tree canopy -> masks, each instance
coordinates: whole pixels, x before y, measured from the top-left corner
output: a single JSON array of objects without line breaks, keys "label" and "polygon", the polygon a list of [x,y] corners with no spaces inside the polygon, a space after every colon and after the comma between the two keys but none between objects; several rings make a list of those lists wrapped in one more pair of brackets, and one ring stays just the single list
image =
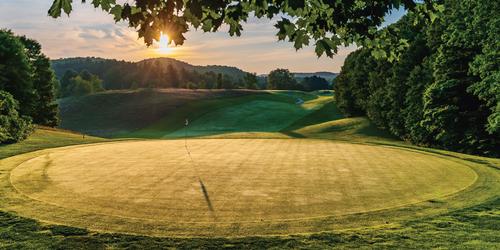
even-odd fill
[{"label": "tree canopy", "polygon": [[278,68],[270,72],[268,76],[267,77],[267,89],[276,89],[280,90],[295,89],[297,88],[297,81],[294,77],[292,73],[287,69],[282,69]]},{"label": "tree canopy", "polygon": [[[161,33],[167,33],[169,37],[169,43],[173,41],[177,45],[182,45],[186,39],[184,35],[190,27],[199,28],[206,32],[215,32],[223,25],[227,25],[231,36],[235,35],[239,36],[243,30],[242,23],[247,21],[251,14],[259,18],[280,18],[275,25],[278,31],[277,36],[279,40],[287,40],[293,43],[295,48],[299,49],[313,41],[318,56],[325,55],[332,57],[340,46],[345,46],[355,43],[362,44],[374,37],[378,27],[383,23],[384,17],[394,9],[403,8],[414,11],[420,15],[433,19],[435,15],[435,10],[441,10],[438,0],[425,0],[421,1],[407,0],[308,0],[241,0],[237,1],[225,0],[137,0],[121,4],[113,0],[90,0],[94,7],[99,8],[112,15],[116,21],[124,21],[137,30],[139,37],[144,39],[145,43],[149,46],[154,40],[158,41]],[[72,10],[72,0],[53,0],[53,4],[47,13],[54,18],[61,16],[62,12],[69,15]]]},{"label": "tree canopy", "polygon": [[337,106],[347,115],[367,115],[377,126],[387,129],[394,135],[417,144],[434,146],[469,153],[474,153],[498,157],[500,144],[500,66],[500,44],[499,19],[500,1],[464,0],[444,0],[445,10],[442,16],[432,23],[421,22],[411,13],[379,33],[386,35],[388,29],[394,37],[407,39],[408,47],[397,61],[380,60],[376,57],[377,51],[370,48],[362,48],[348,56],[334,85]]},{"label": "tree canopy", "polygon": [[10,93],[0,90],[0,144],[7,143],[13,143],[25,139],[29,135],[33,128],[31,124],[31,119],[28,117],[19,115],[19,104],[13,97]]},{"label": "tree canopy", "polygon": [[21,116],[29,116],[34,123],[47,126],[56,126],[58,123],[58,109],[55,96],[55,88],[57,84],[54,74],[50,66],[50,60],[41,51],[41,46],[37,41],[21,36],[17,36],[10,31],[0,29],[0,90],[7,92],[13,97],[18,104],[18,111]]}]

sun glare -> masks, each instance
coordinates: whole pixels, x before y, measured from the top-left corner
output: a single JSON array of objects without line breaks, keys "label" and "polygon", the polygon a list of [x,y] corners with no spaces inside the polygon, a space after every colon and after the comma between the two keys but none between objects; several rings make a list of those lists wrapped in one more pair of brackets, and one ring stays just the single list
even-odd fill
[{"label": "sun glare", "polygon": [[169,40],[168,36],[162,32],[161,33],[160,38],[158,44],[158,52],[162,54],[167,54],[171,52],[171,50],[169,47],[169,43],[168,45]]}]

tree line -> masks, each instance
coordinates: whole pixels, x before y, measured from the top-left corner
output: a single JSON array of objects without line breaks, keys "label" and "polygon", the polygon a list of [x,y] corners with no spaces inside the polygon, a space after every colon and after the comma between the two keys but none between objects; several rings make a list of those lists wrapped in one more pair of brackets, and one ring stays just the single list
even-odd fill
[{"label": "tree line", "polygon": [[53,127],[57,125],[59,121],[58,116],[58,106],[56,102],[55,88],[57,83],[54,73],[50,66],[50,60],[42,53],[40,44],[34,40],[21,36],[14,35],[11,31],[2,29],[0,32],[0,143],[14,143],[27,137],[33,129],[32,123]]},{"label": "tree line", "polygon": [[444,12],[433,21],[424,20],[413,14],[408,14],[398,22],[383,29],[377,34],[386,40],[405,45],[398,60],[388,61],[393,50],[402,48],[389,43],[384,46],[362,48],[350,54],[346,59],[339,76],[336,78],[334,88],[338,107],[348,116],[366,115],[378,126],[403,139],[419,145],[431,146],[468,153],[472,153],[499,157],[500,143],[500,17],[497,13],[500,9],[500,1],[460,0],[444,0]]},{"label": "tree line", "polygon": [[[92,93],[100,91],[99,85],[105,90],[149,88],[177,88],[200,89],[281,89],[311,91],[331,88],[331,83],[322,77],[314,76],[305,77],[299,82],[288,69],[278,69],[271,71],[267,77],[258,77],[256,73],[230,74],[208,70],[202,72],[192,66],[182,62],[170,59],[166,62],[167,58],[147,60],[138,63],[94,58],[82,58],[80,59],[69,59],[59,60],[54,67],[57,71],[65,70],[61,77],[61,96],[78,95]],[[76,78],[78,74],[85,74],[88,82],[82,82],[85,78]],[[76,88],[72,86],[80,86]]]}]

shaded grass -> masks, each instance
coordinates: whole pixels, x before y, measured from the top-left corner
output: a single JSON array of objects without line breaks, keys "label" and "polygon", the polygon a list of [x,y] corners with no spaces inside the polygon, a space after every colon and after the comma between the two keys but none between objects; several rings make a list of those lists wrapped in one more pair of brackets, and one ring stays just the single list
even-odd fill
[{"label": "shaded grass", "polygon": [[[121,136],[122,137],[149,138],[176,138],[186,136],[203,136],[236,132],[247,132],[251,131],[270,132],[278,131],[295,120],[311,112],[311,108],[321,105],[325,102],[320,100],[316,101],[318,97],[312,94],[294,91],[260,91],[253,94],[239,97],[230,97],[207,100],[200,100],[193,102],[187,103],[173,112],[156,122],[143,128]],[[298,97],[310,102],[307,102],[302,105],[296,105],[295,102]],[[185,118],[189,119],[190,123],[188,131],[183,130]]]},{"label": "shaded grass", "polygon": [[307,126],[311,125],[340,119],[344,118],[344,117],[337,108],[335,104],[332,99],[331,101],[327,103],[317,110],[297,120],[281,131],[291,131]]},{"label": "shaded grass", "polygon": [[407,248],[419,249],[440,248],[499,249],[500,245],[500,237],[498,233],[500,229],[500,199],[496,198],[480,205],[455,211],[442,215],[413,220],[400,224],[377,228],[322,233],[307,235],[294,235],[278,237],[212,238],[164,238],[118,234],[92,233],[87,234],[83,229],[71,229],[67,228],[54,230],[54,226],[41,224],[31,219],[27,219],[0,211],[0,248],[13,249],[19,248],[42,249],[52,248],[77,249],[107,249],[111,248],[126,249],[157,249],[161,248],[200,249],[292,249],[305,248],[309,249],[342,248],[348,249],[357,248],[392,248],[396,249]]},{"label": "shaded grass", "polygon": [[380,129],[375,126],[365,117],[353,117],[351,118],[345,118],[333,120],[301,127],[293,131],[294,133],[299,134],[305,137],[310,138],[328,139],[337,140],[369,142],[393,142],[404,143],[396,137],[384,130]]},{"label": "shaded grass", "polygon": [[81,134],[41,127],[38,127],[35,131],[29,138],[21,142],[13,144],[0,145],[0,159],[1,159],[15,155],[48,148],[89,143],[102,142],[107,141],[101,138],[89,136],[85,136],[85,137]]},{"label": "shaded grass", "polygon": [[133,131],[146,127],[175,112],[179,109],[193,102],[198,102],[211,99],[220,99],[243,96],[249,94],[255,93],[255,91],[243,90],[194,90],[172,89],[141,89],[137,90],[124,90],[108,91],[95,94],[78,97],[70,97],[59,100],[61,121],[61,127],[63,128],[82,132],[87,134],[108,137],[113,137],[124,136]]}]

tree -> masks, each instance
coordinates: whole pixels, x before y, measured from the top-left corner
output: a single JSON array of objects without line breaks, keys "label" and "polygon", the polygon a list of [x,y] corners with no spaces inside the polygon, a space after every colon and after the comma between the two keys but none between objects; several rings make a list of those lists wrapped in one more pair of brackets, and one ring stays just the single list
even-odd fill
[{"label": "tree", "polygon": [[62,97],[73,96],[78,96],[90,94],[103,91],[104,89],[102,86],[102,80],[97,76],[88,72],[88,71],[84,70],[79,74],[72,70],[68,70],[63,77],[61,83],[64,87],[63,88]]},{"label": "tree", "polygon": [[218,73],[217,75],[215,88],[218,89],[222,89],[223,87],[223,77],[222,73]]},{"label": "tree", "polygon": [[70,83],[71,85],[71,79],[77,76],[78,76],[78,72],[77,72],[74,70],[67,70],[61,79],[60,84],[60,91],[59,95],[62,97],[70,96],[71,94]]},{"label": "tree", "polygon": [[49,58],[42,53],[40,44],[34,40],[24,37],[19,37],[27,50],[27,54],[32,66],[33,74],[33,89],[34,87],[33,106],[30,115],[32,118],[34,123],[42,125],[54,127],[58,125],[59,121],[58,114],[58,105],[56,102],[56,97],[55,90],[57,83],[53,70],[51,68]]},{"label": "tree", "polygon": [[268,82],[267,88],[270,89],[282,89],[280,90],[289,89],[295,89],[297,82],[293,75],[292,75],[288,69],[281,69],[277,69],[270,72],[267,78],[267,84]]},{"label": "tree", "polygon": [[235,85],[230,75],[224,74],[222,77],[222,83],[221,88],[224,89],[231,89],[235,88]]},{"label": "tree", "polygon": [[178,71],[174,68],[172,64],[169,64],[166,69],[166,74],[170,87],[175,88],[176,88],[180,87],[180,83],[181,84],[179,75]]},{"label": "tree", "polygon": [[6,30],[0,30],[0,90],[8,92],[19,102],[20,106],[19,111],[21,115],[27,115],[31,114],[33,106],[34,89],[33,88],[32,69],[24,46],[20,39],[11,32]]},{"label": "tree", "polygon": [[[214,0],[188,0],[182,1],[158,0],[136,1],[134,5],[128,2],[121,4],[113,0],[92,0],[93,7],[100,8],[113,16],[115,20],[128,22],[130,27],[136,28],[139,36],[143,38],[147,45],[151,45],[155,39],[159,41],[161,32],[167,33],[171,42],[181,46],[185,39],[184,35],[190,26],[201,29],[206,32],[215,32],[224,24],[229,27],[229,34],[239,36],[243,28],[241,23],[246,21],[251,13],[260,18],[265,17],[271,19],[277,16],[282,18],[274,25],[278,30],[278,39],[293,42],[296,49],[300,49],[311,40],[315,42],[315,49],[318,57],[325,53],[331,57],[341,45],[347,46],[354,43],[363,44],[365,40],[374,36],[378,27],[383,23],[385,15],[395,8],[403,7],[430,18],[435,17],[434,10],[441,10],[438,0],[423,0],[424,4],[416,5],[422,1],[404,0],[389,0],[355,1],[350,0],[328,1],[323,0],[303,1],[290,0],[276,1],[256,1],[246,0],[236,1]],[[60,17],[63,10],[68,15],[72,10],[72,0],[54,0],[52,5],[48,12],[51,17]]]},{"label": "tree", "polygon": [[309,91],[324,90],[330,89],[330,85],[328,81],[325,79],[321,77],[315,76],[309,76],[311,77],[306,77],[303,79],[302,80],[302,84],[305,89],[305,90]]},{"label": "tree", "polygon": [[14,143],[20,141],[24,139],[32,132],[33,128],[31,124],[31,119],[28,117],[19,115],[19,107],[18,102],[14,99],[12,95],[5,91],[0,91],[0,144],[9,143]]},{"label": "tree", "polygon": [[350,115],[356,112],[365,113],[376,126],[389,130],[393,134],[401,138],[421,145],[432,146],[463,152],[494,156],[499,156],[500,138],[498,127],[500,114],[499,47],[499,27],[500,18],[495,13],[500,7],[500,3],[496,1],[486,3],[479,0],[445,0],[443,13],[433,22],[422,21],[419,16],[409,13],[398,22],[381,30],[378,34],[395,41],[392,37],[406,40],[407,45],[400,55],[398,61],[382,60],[377,55],[381,51],[368,47],[364,47],[348,56],[334,87],[336,100],[340,110]]},{"label": "tree", "polygon": [[243,80],[244,82],[245,88],[250,89],[256,89],[258,88],[257,83],[258,82],[256,73],[246,73]]}]

